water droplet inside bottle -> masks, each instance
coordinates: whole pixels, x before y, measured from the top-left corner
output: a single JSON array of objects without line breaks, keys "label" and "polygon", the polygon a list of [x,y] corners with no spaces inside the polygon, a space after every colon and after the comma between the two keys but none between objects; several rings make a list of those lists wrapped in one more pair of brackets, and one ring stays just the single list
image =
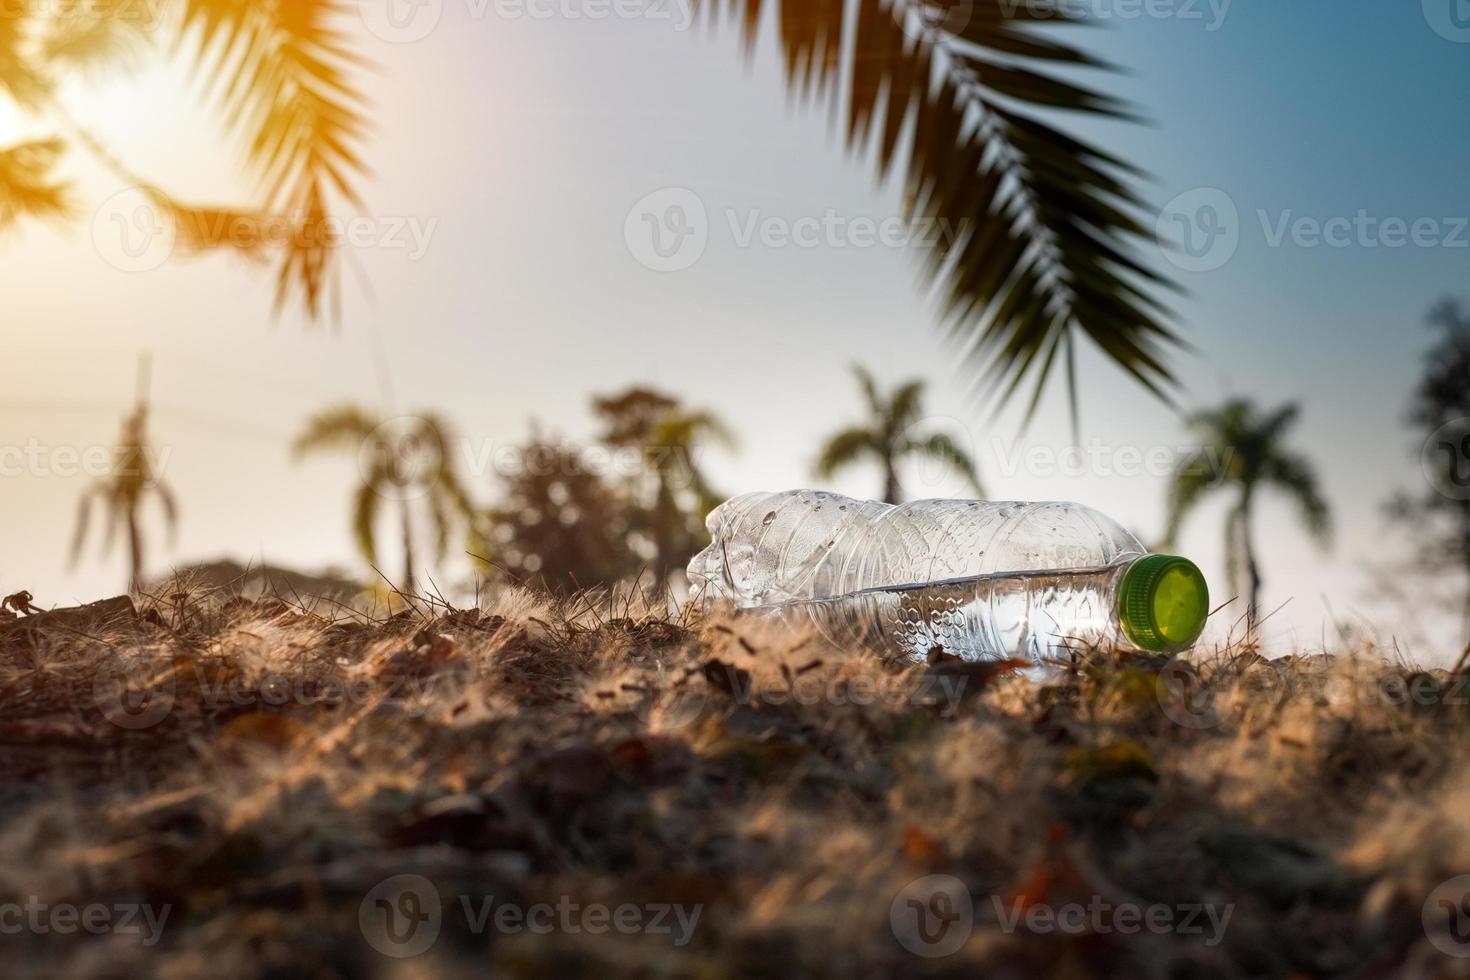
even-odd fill
[{"label": "water droplet inside bottle", "polygon": [[776,511],[773,510],[765,515],[762,522],[762,526],[768,526],[772,524],[776,517]]}]

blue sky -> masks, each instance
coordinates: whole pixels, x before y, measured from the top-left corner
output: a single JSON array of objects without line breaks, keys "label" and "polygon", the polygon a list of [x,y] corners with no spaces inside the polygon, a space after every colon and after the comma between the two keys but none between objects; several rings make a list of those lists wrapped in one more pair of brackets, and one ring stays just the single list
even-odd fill
[{"label": "blue sky", "polygon": [[[678,30],[665,19],[517,18],[465,0],[443,0],[439,24],[416,43],[389,43],[363,28],[363,50],[382,66],[367,84],[378,110],[367,199],[373,211],[429,230],[422,256],[382,247],[359,255],[339,330],[310,329],[293,316],[271,322],[269,277],[237,260],[213,257],[130,274],[102,262],[84,220],[71,230],[30,229],[4,245],[8,280],[0,444],[90,445],[110,442],[140,348],[155,351],[156,437],[171,450],[167,470],[186,504],[179,548],[154,554],[154,567],[230,554],[304,564],[355,561],[344,511],[356,470],[351,460],[292,465],[284,445],[307,412],[349,398],[395,411],[440,408],[477,439],[504,445],[524,438],[530,419],[574,439],[590,435],[589,393],[653,382],[724,415],[744,437],[738,455],[710,454],[706,463],[729,492],[810,485],[813,445],[857,410],[848,364],[863,360],[890,383],[921,375],[933,382],[929,411],[974,443],[993,497],[1075,499],[1100,507],[1152,540],[1163,527],[1164,480],[1150,474],[1062,476],[1015,462],[1072,445],[1063,398],[1054,391],[1023,438],[1015,411],[985,414],[963,396],[968,376],[939,337],[914,256],[896,248],[742,246],[727,220],[890,219],[901,212],[898,186],[876,187],[869,165],[844,153],[825,117],[787,98],[770,30],[748,64],[732,31]],[[1318,644],[1328,613],[1361,610],[1390,633],[1413,635],[1413,619],[1374,604],[1368,567],[1404,553],[1379,511],[1394,488],[1421,489],[1416,443],[1401,421],[1428,334],[1421,320],[1435,298],[1464,289],[1469,246],[1453,247],[1455,217],[1470,214],[1463,187],[1470,123],[1459,109],[1470,46],[1436,33],[1432,3],[1234,1],[1218,23],[1206,0],[1153,7],[1170,15],[1121,19],[1129,0],[1088,1],[1109,23],[1069,36],[1128,69],[1094,81],[1141,104],[1152,126],[1085,123],[1083,131],[1155,176],[1146,193],[1156,206],[1202,188],[1219,189],[1238,212],[1236,252],[1211,271],[1177,271],[1157,249],[1150,256],[1190,291],[1177,308],[1193,352],[1175,360],[1187,402],[1208,405],[1234,393],[1304,408],[1296,443],[1316,458],[1339,528],[1335,549],[1323,555],[1297,529],[1289,508],[1269,502],[1260,517],[1268,607],[1292,600],[1271,624],[1277,644]],[[71,106],[135,166],[183,194],[219,198],[248,188],[182,66],[164,61],[128,79],[73,92]],[[62,552],[83,478],[44,474],[8,478],[7,496],[27,519],[10,530],[0,589],[31,588],[43,602],[91,598],[121,585],[121,558],[66,572]],[[1188,445],[1179,419],[1093,355],[1082,358],[1083,442],[1144,451]],[[671,187],[695,195],[712,216],[708,248],[692,269],[662,274],[641,266],[623,236],[628,213],[645,196]],[[1362,211],[1376,221],[1433,219],[1434,245],[1317,247],[1297,220],[1352,219]],[[1222,503],[1200,511],[1182,543],[1222,593]],[[77,177],[93,205],[120,188],[80,158]],[[1456,644],[1451,629],[1435,627],[1416,649],[1436,659]],[[866,496],[879,488],[877,474],[857,471],[834,488]],[[389,363],[394,405],[385,407],[376,364]],[[0,112],[0,135],[29,128]],[[478,475],[481,496],[493,496],[493,475]]]}]

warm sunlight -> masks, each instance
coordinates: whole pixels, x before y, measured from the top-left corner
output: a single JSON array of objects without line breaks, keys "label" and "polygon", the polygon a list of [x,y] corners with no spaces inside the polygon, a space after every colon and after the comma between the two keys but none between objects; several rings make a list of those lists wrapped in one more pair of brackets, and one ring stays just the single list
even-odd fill
[{"label": "warm sunlight", "polygon": [[1463,0],[0,0],[0,936],[26,976],[279,978],[1194,977],[1459,977],[1470,949],[1470,341],[1470,222],[1464,190],[1470,123],[1457,102],[1470,60]]}]

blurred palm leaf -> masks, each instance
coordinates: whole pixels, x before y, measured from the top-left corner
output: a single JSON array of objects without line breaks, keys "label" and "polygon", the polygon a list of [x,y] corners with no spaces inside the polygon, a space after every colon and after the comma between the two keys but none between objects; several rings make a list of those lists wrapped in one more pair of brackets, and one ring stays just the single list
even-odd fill
[{"label": "blurred palm leaf", "polygon": [[299,288],[309,314],[318,317],[338,243],[328,230],[327,192],[331,187],[350,205],[362,207],[354,182],[367,172],[357,148],[365,133],[364,98],[353,85],[352,70],[363,65],[333,21],[344,9],[333,0],[286,0],[272,5],[242,0],[184,0],[183,33],[192,38],[201,67],[209,73],[223,111],[234,121],[263,187],[263,211],[288,216],[292,226],[277,281],[277,309]]},{"label": "blurred palm leaf", "polygon": [[[110,0],[42,5],[36,0],[8,0],[0,25],[0,91],[29,113],[54,116],[100,161],[127,184],[146,193],[175,227],[183,254],[223,248],[258,258],[269,248],[282,254],[276,282],[276,311],[298,296],[312,319],[319,318],[336,279],[336,260],[341,242],[329,215],[336,203],[362,208],[355,183],[367,173],[358,149],[366,131],[365,100],[355,86],[355,70],[363,66],[337,21],[351,12],[333,0],[180,0],[166,8],[133,0]],[[178,14],[172,21],[181,44],[191,47],[223,114],[245,146],[246,160],[261,183],[256,203],[246,207],[196,206],[181,202],[122,163],[65,108],[54,84],[67,73],[114,66],[148,41],[165,9]],[[62,144],[54,141],[17,146],[0,159],[0,227],[25,214],[60,214],[63,187],[46,175]]]},{"label": "blurred palm leaf", "polygon": [[68,186],[52,174],[57,159],[64,151],[64,144],[57,140],[42,140],[23,143],[0,150],[0,231],[5,230],[23,217],[44,218],[63,218],[70,213]]},{"label": "blurred palm leaf", "polygon": [[85,3],[69,3],[56,6],[54,15],[45,26],[45,34],[39,40],[40,62],[62,69],[73,68],[86,70],[127,64],[138,55],[148,42],[151,30],[157,25],[157,10],[138,0],[89,0]]},{"label": "blurred palm leaf", "polygon": [[[951,331],[1004,402],[1030,377],[1033,384],[1029,416],[1060,356],[1076,414],[1075,354],[1079,332],[1150,391],[1165,398],[1173,380],[1164,358],[1179,338],[1166,322],[1171,316],[1150,290],[1171,285],[1142,263],[1133,248],[1148,232],[1139,219],[1143,205],[1132,186],[1138,170],[1042,121],[1041,110],[1063,110],[1118,118],[1130,115],[1126,105],[1051,72],[1104,66],[1092,57],[1037,30],[1040,25],[1083,23],[1056,4],[1044,7],[1006,0],[773,0],[789,88],[846,115],[841,122],[849,151],[872,154],[881,180],[895,168],[907,133],[906,204],[910,220],[944,233],[927,254],[927,274],[938,286]],[[755,43],[764,0],[698,0],[716,21],[737,15],[748,47]]]}]

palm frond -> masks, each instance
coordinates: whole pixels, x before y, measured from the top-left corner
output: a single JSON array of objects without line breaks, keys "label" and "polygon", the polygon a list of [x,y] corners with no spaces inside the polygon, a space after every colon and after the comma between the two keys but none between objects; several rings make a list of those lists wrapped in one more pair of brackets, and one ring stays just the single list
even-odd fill
[{"label": "palm frond", "polygon": [[834,435],[825,443],[815,466],[816,476],[829,480],[840,471],[868,456],[881,461],[882,453],[875,435],[871,430],[859,426],[841,431]]},{"label": "palm frond", "polygon": [[877,382],[871,372],[861,365],[854,364],[852,369],[863,395],[869,411],[874,417],[879,417],[886,413],[887,409],[886,403],[879,393]]},{"label": "palm frond", "polygon": [[160,500],[169,534],[169,538],[171,545],[177,541],[177,534],[179,511],[176,495],[168,484],[154,476],[153,487]]},{"label": "palm frond", "polygon": [[1237,506],[1228,513],[1226,528],[1226,565],[1227,577],[1232,595],[1238,597],[1244,593],[1246,543],[1245,538],[1249,531],[1248,514],[1243,506]]},{"label": "palm frond", "polygon": [[1292,498],[1300,513],[1307,529],[1318,542],[1325,546],[1331,541],[1332,527],[1329,507],[1320,491],[1316,475],[1310,463],[1299,455],[1277,452],[1268,459],[1262,477]]},{"label": "palm frond", "polygon": [[963,477],[977,498],[983,499],[985,495],[976,464],[972,457],[946,433],[935,433],[910,443],[907,448],[945,465],[958,475]]},{"label": "palm frond", "polygon": [[182,257],[227,249],[254,260],[263,260],[265,250],[278,242],[273,242],[269,232],[273,226],[267,215],[253,210],[212,206],[195,206],[182,203],[155,186],[146,186],[144,190],[174,228],[174,251]]},{"label": "palm frond", "polygon": [[103,497],[105,524],[100,553],[105,557],[111,554],[119,522],[124,518],[132,504],[116,486],[109,484]]},{"label": "palm frond", "polygon": [[69,185],[53,175],[53,168],[66,147],[60,140],[51,139],[21,143],[0,150],[0,231],[6,230],[23,218],[66,218],[72,211]]},{"label": "palm frond", "polygon": [[378,481],[370,478],[361,484],[355,494],[353,514],[353,526],[354,538],[361,553],[370,565],[376,565],[375,525],[377,513],[382,499],[380,494]]},{"label": "palm frond", "polygon": [[276,302],[278,309],[298,290],[309,314],[316,318],[332,278],[337,241],[329,234],[328,189],[335,190],[349,206],[362,206],[355,184],[367,171],[358,148],[366,132],[365,99],[354,86],[353,72],[364,65],[334,21],[347,9],[334,0],[288,0],[270,5],[244,0],[184,0],[183,30],[194,39],[200,63],[207,66],[225,114],[235,121],[263,187],[263,211],[287,215],[294,222],[278,277]]},{"label": "palm frond", "polygon": [[69,563],[73,568],[79,559],[87,535],[94,500],[101,499],[106,506],[108,495],[108,486],[99,480],[87,488],[80,497],[75,528],[69,553]]},{"label": "palm frond", "polygon": [[1270,446],[1278,444],[1297,419],[1300,412],[1300,406],[1296,403],[1288,403],[1269,415],[1258,423],[1258,439],[1264,445]]},{"label": "palm frond", "polygon": [[40,47],[42,62],[59,69],[86,70],[105,67],[128,67],[148,43],[151,30],[155,25],[149,5],[132,0],[90,0],[86,3],[62,4],[48,21]]},{"label": "palm frond", "polygon": [[[980,0],[775,0],[788,88],[832,108],[849,106],[842,130],[852,153],[872,152],[880,179],[896,166],[907,133],[906,200],[910,219],[941,232],[927,254],[927,274],[937,286],[950,330],[1002,403],[1028,379],[1034,384],[1031,412],[1063,348],[1072,380],[1076,338],[1085,337],[1145,387],[1165,399],[1173,380],[1164,358],[1179,339],[1154,291],[1173,287],[1142,262],[1136,246],[1148,236],[1134,168],[1041,120],[1040,113],[1062,110],[1097,116],[1127,117],[1125,104],[1048,71],[1101,67],[1095,59],[1036,30],[1036,22],[1053,25],[1073,22],[1053,5],[1037,14],[1026,3]],[[727,8],[741,15],[746,44],[754,43],[762,4],[757,0],[701,0],[717,21]],[[853,40],[843,37],[848,23],[856,24]]]},{"label": "palm frond", "polygon": [[726,449],[733,450],[739,445],[735,432],[713,413],[708,411],[675,412],[659,421],[652,436],[652,446],[663,448],[688,449],[701,440],[709,440]]},{"label": "palm frond", "polygon": [[426,495],[426,501],[434,534],[434,554],[436,559],[442,559],[447,552],[452,522],[445,494],[432,491]]},{"label": "palm frond", "polygon": [[1217,487],[1210,454],[1204,450],[1195,450],[1185,455],[1177,464],[1169,485],[1166,522],[1163,542],[1166,547],[1175,544],[1183,522],[1209,491]]},{"label": "palm frond", "polygon": [[49,6],[38,0],[7,0],[0,17],[0,91],[4,91],[22,108],[35,109],[52,90],[52,82],[35,66],[28,49],[35,34],[43,23]]},{"label": "palm frond", "polygon": [[922,411],[923,397],[925,383],[919,380],[915,380],[902,385],[893,395],[888,408],[889,422],[896,434],[917,422]]},{"label": "palm frond", "polygon": [[[450,450],[454,440],[455,429],[449,421],[438,413],[424,413],[419,416],[421,421],[421,437],[431,441],[438,448],[437,463],[431,496],[443,497],[461,517],[472,523],[480,517],[480,509],[474,502],[460,477],[455,457]],[[435,501],[435,506],[439,506],[439,501]]]},{"label": "palm frond", "polygon": [[349,404],[326,409],[309,418],[303,430],[292,443],[292,455],[297,458],[315,452],[334,450],[356,451],[371,437],[380,424],[377,418],[363,408]]}]

